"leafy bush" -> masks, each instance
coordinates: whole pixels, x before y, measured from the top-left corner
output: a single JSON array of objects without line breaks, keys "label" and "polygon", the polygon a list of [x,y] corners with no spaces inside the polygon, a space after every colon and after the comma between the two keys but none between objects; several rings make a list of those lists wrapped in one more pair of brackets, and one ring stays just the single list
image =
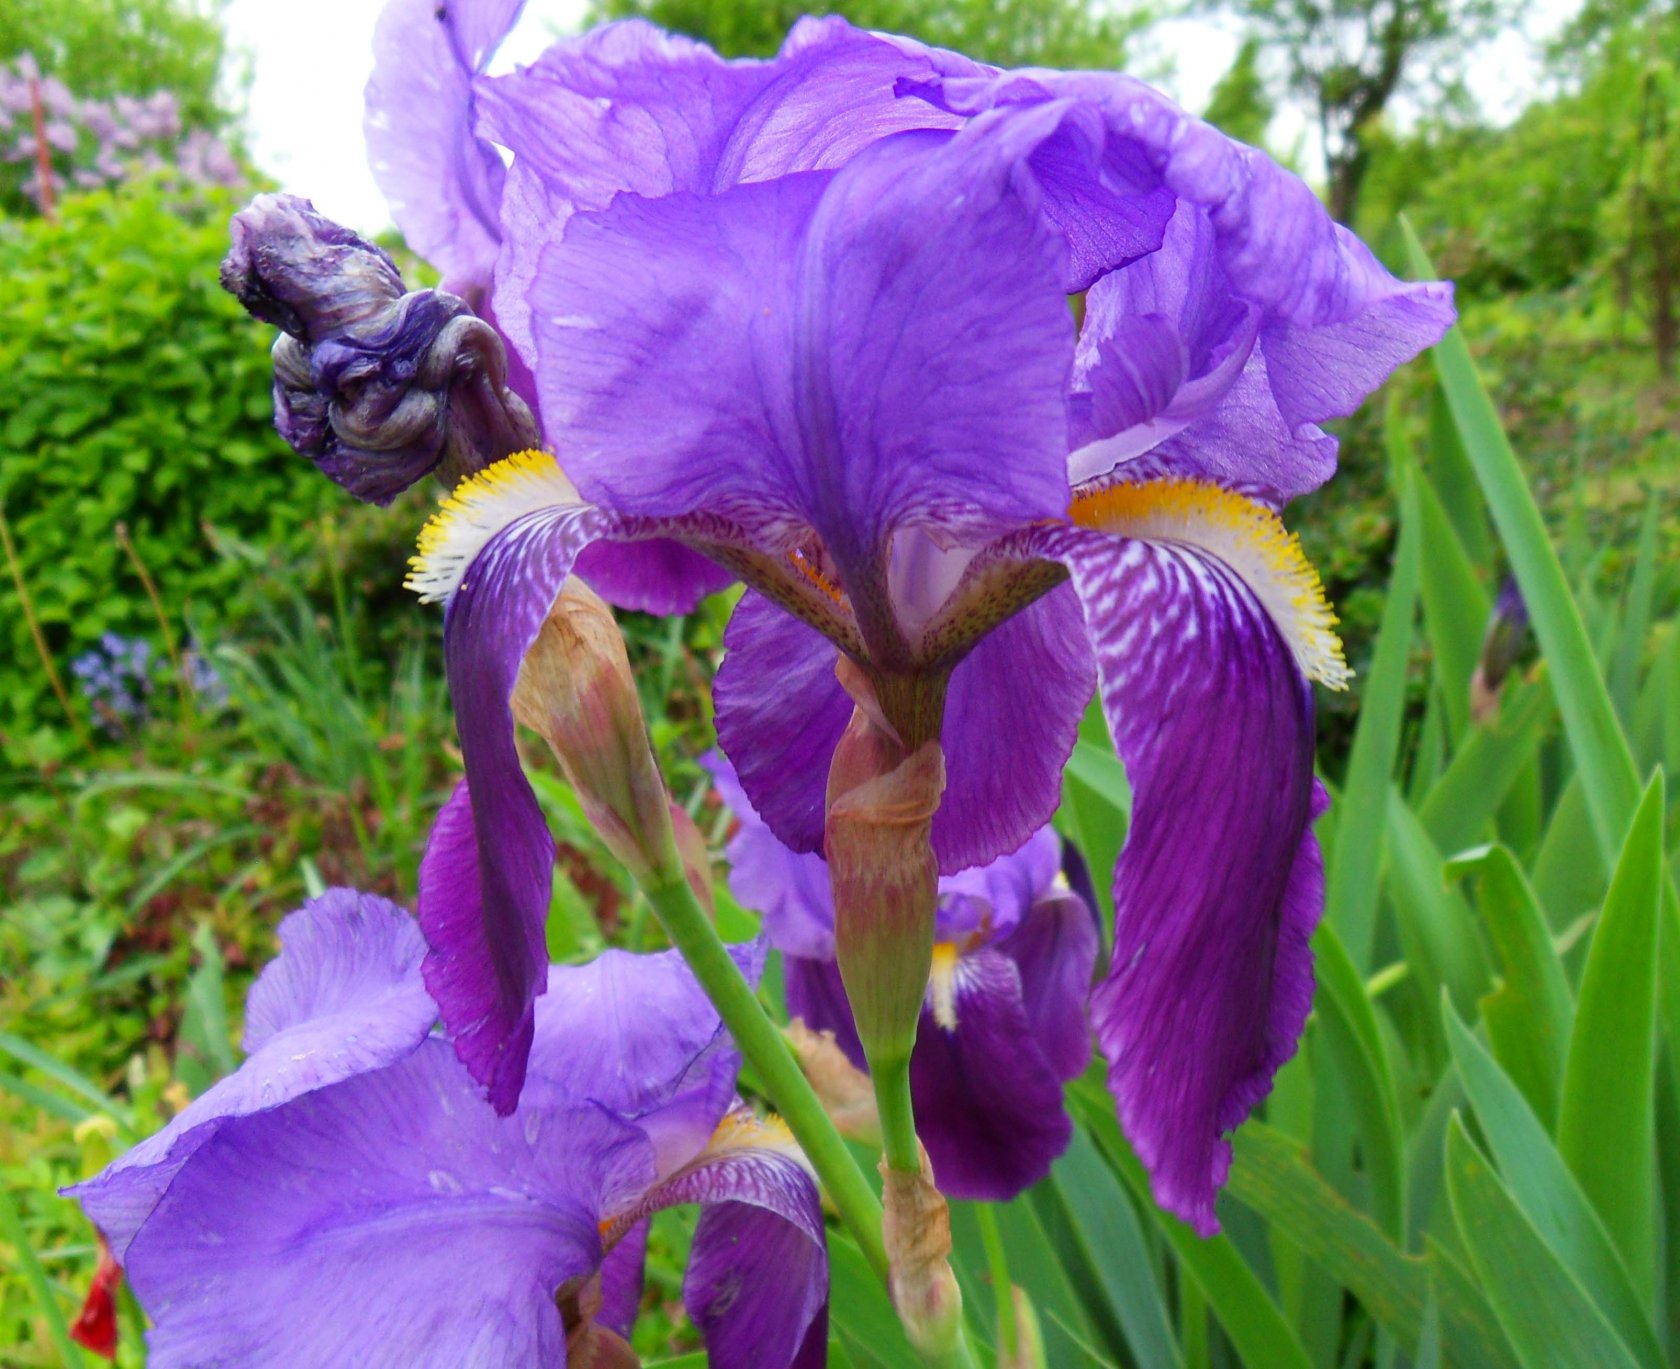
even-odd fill
[{"label": "leafy bush", "polygon": [[[302,545],[309,520],[338,500],[337,493],[271,431],[269,329],[248,319],[218,285],[217,270],[236,197],[223,190],[172,191],[153,181],[66,199],[58,225],[39,220],[0,223],[0,279],[6,283],[7,325],[0,337],[0,451],[0,494],[34,609],[59,671],[106,632],[156,639],[159,629],[135,565],[116,538],[126,524],[140,559],[172,607],[211,623],[245,573],[237,563],[217,556],[203,530],[208,525],[280,550]],[[50,756],[56,743],[45,724],[61,720],[9,575],[0,586],[5,649],[0,656],[0,745],[9,758]]]}]

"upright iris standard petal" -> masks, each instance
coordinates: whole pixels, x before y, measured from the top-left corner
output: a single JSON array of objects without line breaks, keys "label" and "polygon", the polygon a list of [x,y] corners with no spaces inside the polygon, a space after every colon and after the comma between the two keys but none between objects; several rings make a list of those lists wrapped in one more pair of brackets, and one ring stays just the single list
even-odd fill
[{"label": "upright iris standard petal", "polygon": [[605,1196],[632,1191],[649,1173],[645,1141],[636,1130],[599,1109],[577,1108],[497,1119],[445,1043],[434,1039],[397,1064],[352,1078],[281,1108],[231,1121],[179,1175],[130,1249],[128,1273],[153,1321],[152,1362],[158,1366],[347,1364],[407,1369],[416,1364],[565,1364],[565,1329],[553,1295],[569,1280],[590,1273],[602,1258],[597,1219]]},{"label": "upright iris standard petal", "polygon": [[505,173],[498,152],[475,134],[472,85],[518,17],[525,0],[390,0],[374,33],[375,66],[368,85],[365,130],[373,174],[410,246],[444,272],[445,288],[473,300],[489,286],[501,241],[500,204]]},{"label": "upright iris standard petal", "polygon": [[1101,530],[1049,533],[1040,545],[1064,557],[1084,607],[1102,677],[1102,700],[1135,794],[1131,826],[1115,876],[1116,925],[1109,976],[1092,997],[1092,1018],[1127,1133],[1151,1174],[1157,1199],[1207,1235],[1218,1229],[1213,1200],[1231,1161],[1225,1133],[1241,1123],[1295,1047],[1312,997],[1310,934],[1323,905],[1314,881],[1313,701],[1306,671],[1339,682],[1340,660],[1324,655],[1327,626],[1312,608],[1288,612],[1318,589],[1267,511],[1213,488],[1201,489],[1202,513],[1191,511],[1185,486],[1168,482],[1160,490],[1121,489],[1075,513]]},{"label": "upright iris standard petal", "polygon": [[[622,512],[666,516],[699,510],[816,532],[846,578],[872,574],[894,528],[916,524],[961,529],[979,520],[1008,524],[1061,513],[1066,503],[1062,407],[1072,326],[1057,291],[1059,248],[995,146],[983,136],[930,147],[939,134],[905,134],[881,143],[837,173],[803,173],[710,196],[621,197],[605,212],[574,215],[562,244],[549,247],[532,294],[543,408],[568,470],[585,494]],[[1008,259],[1015,268],[1001,279],[981,263]]]},{"label": "upright iris standard petal", "polygon": [[621,191],[649,197],[678,192],[706,194],[795,172],[837,168],[878,138],[909,128],[952,127],[959,121],[919,101],[897,99],[897,81],[929,76],[928,60],[838,20],[800,20],[775,61],[726,61],[703,45],[632,19],[555,44],[527,69],[477,85],[480,130],[514,155],[503,197],[508,242],[498,269],[497,312],[510,337],[529,358],[535,355],[527,296],[543,250],[561,237],[573,212],[604,209]]},{"label": "upright iris standard petal", "polygon": [[280,925],[281,956],[257,979],[248,998],[244,1046],[250,1056],[235,1073],[219,1081],[157,1133],[122,1156],[98,1176],[67,1190],[105,1235],[118,1262],[124,1261],[130,1241],[189,1158],[229,1119],[278,1107],[294,1098],[404,1057],[426,1037],[437,1015],[419,976],[425,945],[409,914],[381,898],[335,888],[287,917]]}]

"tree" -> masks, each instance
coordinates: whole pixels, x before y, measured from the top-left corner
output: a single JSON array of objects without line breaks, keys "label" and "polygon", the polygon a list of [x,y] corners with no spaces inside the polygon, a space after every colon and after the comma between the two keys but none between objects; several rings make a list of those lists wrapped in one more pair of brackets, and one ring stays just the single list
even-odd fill
[{"label": "tree", "polygon": [[1255,146],[1263,145],[1266,133],[1275,113],[1275,106],[1268,94],[1260,68],[1260,42],[1251,35],[1243,43],[1230,68],[1214,87],[1202,117],[1229,135]]},{"label": "tree", "polygon": [[1106,69],[1123,65],[1127,40],[1154,18],[1142,4],[1124,12],[1100,12],[1084,0],[838,0],[834,3],[808,4],[785,0],[592,0],[592,20],[636,16],[707,41],[726,56],[763,56],[774,52],[794,21],[806,13],[838,13],[861,27],[901,33],[1002,66],[1050,66]]},{"label": "tree", "polygon": [[1313,108],[1323,141],[1331,212],[1339,221],[1350,222],[1370,163],[1372,137],[1393,97],[1407,85],[1428,92],[1438,100],[1454,92],[1464,58],[1502,21],[1520,14],[1524,0],[1210,0],[1200,8],[1237,14],[1264,48],[1278,54],[1285,84]]},{"label": "tree", "polygon": [[80,98],[107,98],[118,95],[143,96],[166,90],[175,96],[185,127],[218,127],[228,118],[217,96],[217,80],[226,49],[220,16],[226,0],[210,0],[208,7],[197,0],[5,0],[0,6],[0,65],[30,53],[44,74],[56,77]]}]

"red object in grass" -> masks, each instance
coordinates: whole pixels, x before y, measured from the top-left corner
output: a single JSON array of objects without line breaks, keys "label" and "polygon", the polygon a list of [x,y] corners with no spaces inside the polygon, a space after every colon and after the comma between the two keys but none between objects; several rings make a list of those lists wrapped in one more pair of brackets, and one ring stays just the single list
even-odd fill
[{"label": "red object in grass", "polygon": [[72,1340],[108,1360],[115,1360],[117,1344],[116,1294],[122,1280],[122,1268],[113,1256],[104,1238],[100,1236],[98,1266],[83,1306],[69,1333]]}]

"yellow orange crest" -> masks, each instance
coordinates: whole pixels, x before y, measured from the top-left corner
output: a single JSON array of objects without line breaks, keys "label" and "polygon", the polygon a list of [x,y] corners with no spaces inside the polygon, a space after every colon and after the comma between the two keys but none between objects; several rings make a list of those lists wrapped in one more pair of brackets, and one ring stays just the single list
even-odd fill
[{"label": "yellow orange crest", "polygon": [[1076,497],[1069,515],[1076,524],[1127,537],[1186,545],[1218,558],[1243,579],[1271,616],[1307,678],[1334,690],[1345,689],[1351,676],[1335,626],[1337,619],[1326,599],[1319,576],[1303,552],[1297,536],[1287,530],[1277,512],[1266,505],[1206,480],[1172,477],[1155,480],[1114,484]]}]

